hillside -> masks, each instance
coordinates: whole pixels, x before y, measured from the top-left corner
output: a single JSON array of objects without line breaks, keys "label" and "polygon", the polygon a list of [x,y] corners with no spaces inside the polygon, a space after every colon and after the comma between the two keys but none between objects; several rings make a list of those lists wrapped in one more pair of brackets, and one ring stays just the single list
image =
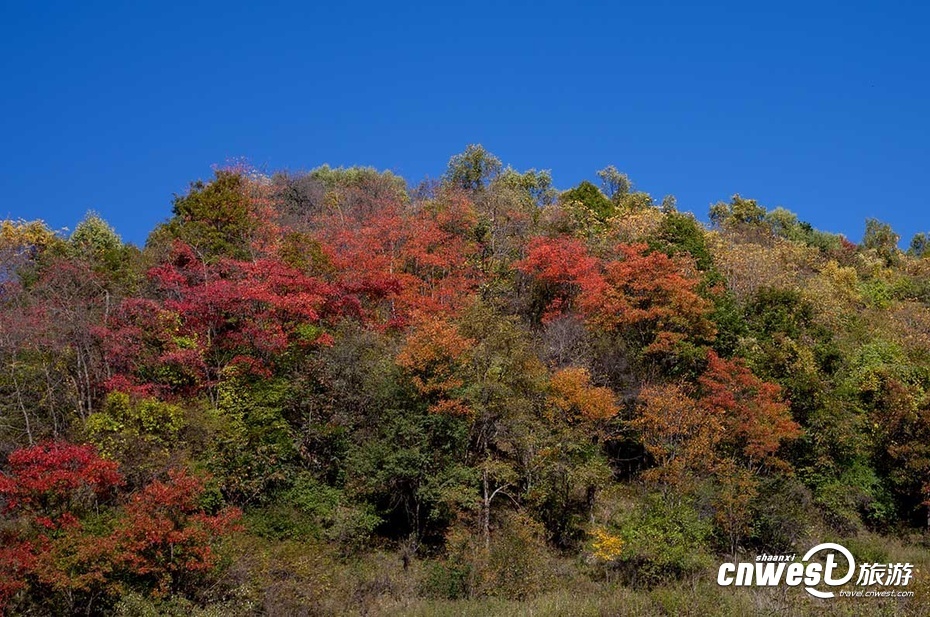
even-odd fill
[{"label": "hillside", "polygon": [[[905,253],[891,227],[869,219],[861,245],[811,227],[791,212],[737,196],[711,207],[709,228],[677,209],[674,198],[653,199],[612,166],[570,190],[557,191],[548,172],[512,170],[479,146],[468,146],[440,180],[413,186],[392,173],[357,167],[264,175],[245,168],[222,169],[175,198],[172,217],[152,231],[143,249],[124,243],[108,224],[91,213],[66,236],[37,221],[0,224],[0,470],[0,602],[11,615],[617,614],[930,614],[930,258],[928,238],[919,234]],[[716,585],[719,564],[769,554],[799,554],[822,542],[839,542],[865,562],[915,564],[914,598],[818,601],[799,588],[729,588]]]}]

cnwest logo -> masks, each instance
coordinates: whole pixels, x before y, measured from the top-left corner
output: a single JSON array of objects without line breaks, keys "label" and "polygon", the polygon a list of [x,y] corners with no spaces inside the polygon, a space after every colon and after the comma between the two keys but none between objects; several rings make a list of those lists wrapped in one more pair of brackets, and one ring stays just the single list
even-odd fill
[{"label": "cnwest logo", "polygon": [[[832,590],[819,590],[817,586],[838,587],[849,583],[856,574],[856,562],[851,552],[841,545],[834,543],[824,543],[811,548],[798,563],[795,555],[759,555],[754,563],[724,563],[719,566],[717,581],[720,586],[776,586],[783,584],[793,587],[803,585],[808,593],[818,598],[832,598],[836,595]],[[911,581],[913,564],[908,563],[882,564],[865,563],[860,565],[857,585],[905,586]],[[818,556],[823,557],[823,562],[813,560]]]}]

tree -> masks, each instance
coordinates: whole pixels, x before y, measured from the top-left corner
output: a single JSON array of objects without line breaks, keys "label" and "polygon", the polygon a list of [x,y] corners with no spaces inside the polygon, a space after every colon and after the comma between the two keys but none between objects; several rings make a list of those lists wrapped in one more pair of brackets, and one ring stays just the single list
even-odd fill
[{"label": "tree", "polygon": [[112,267],[117,265],[113,263],[124,247],[120,236],[98,215],[91,211],[85,217],[75,228],[69,239],[71,244],[79,255],[85,256],[93,261],[103,261]]},{"label": "tree", "polygon": [[529,204],[535,207],[544,207],[552,204],[558,193],[553,187],[551,174],[550,170],[541,170],[531,169],[521,173],[508,166],[494,181],[495,187],[506,188],[524,194]]},{"label": "tree", "polygon": [[884,260],[886,265],[893,265],[897,262],[900,251],[898,247],[900,236],[894,232],[891,226],[876,219],[870,218],[866,220],[865,232],[863,236],[862,247],[867,250],[872,251],[879,257]]},{"label": "tree", "polygon": [[360,306],[354,299],[346,297],[338,287],[311,276],[272,257],[248,261],[223,259],[211,264],[204,264],[189,245],[176,243],[167,261],[149,271],[149,277],[159,293],[160,300],[129,298],[122,304],[99,334],[119,380],[110,382],[111,387],[138,387],[170,394],[189,393],[214,386],[224,367],[239,363],[259,373],[274,367],[288,349],[296,351],[330,343],[325,327],[345,315],[358,315]]},{"label": "tree", "polygon": [[[310,189],[310,195],[302,198],[316,202],[310,207],[319,214],[326,213],[337,216],[344,221],[355,221],[364,220],[376,215],[380,210],[397,207],[408,202],[409,198],[406,182],[400,177],[389,171],[379,171],[371,167],[332,168],[326,164],[309,172],[297,185],[300,191]],[[315,191],[312,181],[318,182],[322,187],[322,195]],[[285,210],[284,214],[300,214],[302,213]],[[302,230],[309,226],[299,225],[295,229]]]},{"label": "tree", "polygon": [[57,614],[91,614],[100,608],[103,598],[131,589],[155,595],[192,592],[189,582],[218,565],[212,546],[219,537],[237,529],[238,510],[224,509],[212,515],[199,505],[204,491],[202,481],[183,471],[171,471],[166,482],[157,480],[131,496],[127,505],[113,508],[115,494],[122,481],[115,462],[102,459],[91,445],[79,445],[59,441],[47,442],[9,454],[9,472],[0,476],[0,498],[3,502],[0,559],[0,609],[7,608],[19,592],[29,592],[18,600],[37,605],[42,611]]},{"label": "tree", "polygon": [[713,259],[710,253],[703,228],[690,213],[686,214],[675,211],[668,213],[663,217],[659,227],[654,236],[649,242],[651,248],[664,252],[670,257],[683,253],[689,255],[694,261],[699,270],[708,272],[714,269]]},{"label": "tree", "polygon": [[108,459],[118,461],[126,472],[128,482],[135,486],[145,484],[164,469],[173,449],[177,449],[182,441],[180,434],[186,423],[184,411],[181,407],[149,397],[133,396],[126,392],[116,390],[109,393],[101,409],[89,415],[84,426],[87,436]]},{"label": "tree", "polygon": [[638,412],[631,425],[640,432],[643,445],[656,466],[643,474],[648,480],[667,485],[686,493],[701,476],[712,473],[719,459],[718,446],[724,436],[724,423],[719,416],[693,398],[689,388],[681,384],[650,384],[643,388],[639,395]]},{"label": "tree", "polygon": [[173,207],[173,218],[155,230],[149,240],[150,245],[165,244],[170,247],[174,240],[179,240],[191,246],[202,261],[214,262],[220,258],[247,259],[250,255],[252,237],[262,223],[255,215],[247,194],[247,183],[243,169],[216,170],[214,179],[209,182],[197,181],[191,184],[189,192],[185,195],[175,197]]},{"label": "tree", "polygon": [[930,248],[930,236],[925,232],[919,232],[913,236],[909,247],[908,254],[921,258],[927,255]]},{"label": "tree", "polygon": [[114,300],[108,292],[108,283],[102,274],[93,271],[86,262],[45,254],[28,287],[11,286],[0,300],[0,366],[0,402],[8,419],[4,424],[4,438],[13,440],[8,449],[64,435],[74,422],[86,418],[102,394],[102,385],[106,378],[106,368],[93,335],[95,326],[102,321]]},{"label": "tree", "polygon": [[612,202],[594,185],[586,180],[581,182],[578,186],[562,193],[561,198],[564,202],[579,202],[586,208],[593,212],[600,221],[605,221],[616,213],[616,204]]},{"label": "tree", "polygon": [[9,473],[0,476],[0,493],[5,503],[5,514],[15,513],[29,516],[40,528],[57,529],[74,525],[78,516],[92,508],[96,499],[107,495],[122,482],[115,462],[102,460],[91,445],[76,445],[61,441],[51,441],[38,444],[32,447],[15,451],[8,456]]},{"label": "tree", "polygon": [[711,207],[709,214],[710,221],[718,227],[743,229],[760,228],[765,221],[766,209],[754,200],[741,198],[740,194],[735,194],[729,203],[719,202]]},{"label": "tree", "polygon": [[676,347],[685,342],[696,344],[712,340],[715,333],[714,325],[709,319],[710,303],[697,293],[698,279],[687,271],[688,262],[680,258],[671,258],[660,252],[649,252],[647,244],[620,245],[615,248],[620,258],[604,264],[601,276],[588,278],[578,301],[579,307],[592,327],[622,334],[645,354],[674,354]]},{"label": "tree", "polygon": [[408,213],[390,204],[362,220],[344,221],[338,217],[329,217],[323,221],[320,233],[324,248],[332,257],[332,262],[338,273],[338,279],[344,289],[360,300],[367,320],[390,327],[405,327],[419,314],[450,314],[460,309],[467,301],[479,279],[476,271],[468,261],[475,247],[463,238],[461,232],[472,227],[473,214],[467,202],[451,197],[418,214]]},{"label": "tree", "polygon": [[152,595],[164,597],[168,594],[189,592],[191,579],[217,566],[217,556],[212,546],[216,539],[239,528],[237,522],[241,514],[237,509],[228,508],[212,515],[205,512],[198,502],[204,490],[202,481],[182,470],[169,471],[167,482],[156,480],[132,497],[111,537],[115,545],[114,564],[114,577],[130,579],[136,588],[141,588]]},{"label": "tree", "polygon": [[431,403],[429,409],[432,413],[443,413],[457,415],[464,415],[470,412],[468,405],[462,399],[462,389],[465,384],[463,377],[467,360],[466,352],[474,346],[474,341],[462,336],[452,324],[436,319],[431,319],[421,324],[412,331],[396,359],[398,365],[408,373],[415,389]]},{"label": "tree", "polygon": [[765,223],[776,236],[795,242],[815,247],[826,253],[834,253],[839,251],[841,247],[841,236],[824,232],[816,229],[808,223],[799,220],[796,214],[782,207],[778,207],[765,214]]},{"label": "tree", "polygon": [[465,151],[452,157],[449,162],[444,178],[447,183],[470,192],[475,192],[484,189],[503,169],[501,161],[479,144],[471,144],[466,147]]},{"label": "tree", "polygon": [[525,258],[515,263],[514,268],[532,278],[533,284],[530,310],[536,320],[546,322],[573,309],[576,299],[583,289],[596,285],[595,278],[598,274],[599,264],[598,260],[590,255],[583,243],[576,239],[561,237],[553,238],[537,237],[532,239],[527,247]]},{"label": "tree", "polygon": [[591,377],[587,369],[570,367],[556,372],[551,379],[551,392],[550,399],[557,410],[563,414],[566,419],[579,419],[594,422],[608,420],[617,415],[619,408],[616,403],[614,394],[609,388],[592,386]]},{"label": "tree", "polygon": [[41,220],[32,221],[14,220],[0,220],[0,284],[8,288],[11,284],[26,283],[32,281],[41,258],[48,252],[55,253],[61,247],[62,239]]},{"label": "tree", "polygon": [[784,466],[776,457],[776,452],[783,441],[794,439],[801,435],[801,428],[791,417],[788,405],[781,399],[781,389],[778,385],[766,382],[756,377],[741,361],[721,359],[715,352],[711,351],[707,354],[708,368],[700,378],[700,405],[720,419],[723,424],[726,445],[733,453],[742,458],[748,468],[757,470],[767,465]]},{"label": "tree", "polygon": [[631,191],[632,185],[627,175],[619,171],[612,165],[611,165],[597,172],[597,176],[601,179],[603,191],[615,204],[619,204]]},{"label": "tree", "polygon": [[[63,573],[55,569],[46,576],[42,575],[59,545],[71,542],[81,527],[81,518],[97,509],[99,502],[111,497],[122,480],[115,463],[101,459],[90,445],[77,445],[62,441],[46,441],[31,447],[13,451],[8,458],[9,471],[0,476],[0,499],[3,503],[0,519],[4,523],[0,530],[0,610],[5,610],[16,594],[36,583],[51,583],[61,577],[71,578],[74,567]],[[72,586],[86,584],[87,568],[79,567],[83,581],[71,580]]]}]

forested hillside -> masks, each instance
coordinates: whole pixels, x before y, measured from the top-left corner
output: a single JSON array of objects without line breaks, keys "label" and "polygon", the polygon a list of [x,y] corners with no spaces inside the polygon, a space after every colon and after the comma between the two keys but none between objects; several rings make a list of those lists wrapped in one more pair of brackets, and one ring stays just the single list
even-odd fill
[{"label": "forested hillside", "polygon": [[520,614],[754,614],[779,611],[843,615],[865,607],[821,602],[796,590],[718,588],[715,568],[733,556],[803,552],[818,542],[839,541],[870,561],[917,563],[916,598],[876,603],[888,614],[930,612],[926,570],[930,565],[930,257],[930,238],[920,234],[904,252],[890,226],[869,219],[861,245],[812,227],[784,208],[769,209],[739,195],[710,207],[710,228],[676,207],[674,198],[654,199],[611,166],[567,192],[554,189],[549,172],[507,167],[478,145],[451,159],[443,178],[414,186],[392,173],[357,167],[265,175],[243,168],[222,169],[175,198],[172,217],[152,231],[143,249],[124,243],[108,224],[92,213],[66,234],[37,221],[4,221],[0,230],[0,600],[9,615],[139,615]]}]

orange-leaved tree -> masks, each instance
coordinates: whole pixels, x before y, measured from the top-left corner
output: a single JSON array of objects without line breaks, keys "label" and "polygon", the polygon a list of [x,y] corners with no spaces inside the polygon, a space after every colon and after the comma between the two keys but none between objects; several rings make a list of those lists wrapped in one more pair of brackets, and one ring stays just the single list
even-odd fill
[{"label": "orange-leaved tree", "polygon": [[460,395],[464,384],[463,373],[468,361],[467,353],[475,344],[473,340],[461,335],[455,325],[439,317],[430,317],[422,320],[408,335],[403,347],[396,357],[396,363],[406,372],[415,388],[430,404],[429,412],[459,415],[469,413],[469,407]]},{"label": "orange-leaved tree", "polygon": [[570,367],[557,371],[552,377],[550,383],[551,392],[550,400],[554,407],[568,419],[577,419],[591,421],[603,421],[614,417],[619,411],[614,394],[609,388],[594,386],[591,381],[591,375],[586,368]]},{"label": "orange-leaved tree", "polygon": [[694,268],[682,257],[672,258],[658,251],[649,252],[647,244],[620,244],[616,248],[619,258],[605,263],[601,277],[588,277],[578,301],[580,308],[590,325],[599,329],[622,333],[645,353],[672,353],[677,344],[687,340],[697,342],[713,340],[715,328],[709,317],[711,303],[697,293],[699,279]]}]

